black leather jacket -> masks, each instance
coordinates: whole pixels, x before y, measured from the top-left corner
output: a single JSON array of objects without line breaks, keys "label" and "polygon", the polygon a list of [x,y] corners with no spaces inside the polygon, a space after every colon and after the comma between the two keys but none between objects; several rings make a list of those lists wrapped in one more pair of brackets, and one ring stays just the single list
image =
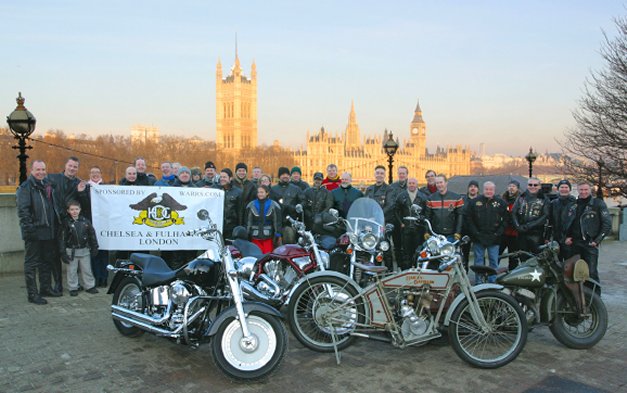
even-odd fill
[{"label": "black leather jacket", "polygon": [[261,205],[259,200],[257,199],[251,202],[247,206],[247,230],[252,238],[263,240],[264,239],[273,239],[275,236],[280,235],[281,225],[281,210],[279,204],[270,199],[268,197],[263,205],[263,212],[260,208]]},{"label": "black leather jacket", "polygon": [[98,243],[95,231],[90,221],[80,215],[76,221],[70,218],[64,220],[62,226],[59,239],[59,249],[62,254],[65,253],[67,248],[72,249],[76,249],[89,248],[93,254],[98,251]]},{"label": "black leather jacket", "polygon": [[75,201],[79,201],[79,195],[77,187],[80,181],[77,177],[72,178],[66,177],[63,172],[61,173],[48,175],[48,178],[51,183],[55,185],[55,190],[56,196],[55,201],[57,204],[57,208],[62,218],[67,217],[67,203],[73,200]]},{"label": "black leather jacket", "polygon": [[324,187],[321,186],[316,188],[315,186],[305,190],[303,194],[303,205],[305,213],[305,219],[308,221],[312,221],[315,215],[328,210],[333,207],[333,198],[331,192]]},{"label": "black leather jacket", "polygon": [[[590,199],[583,208],[581,213],[576,219],[579,225],[575,225],[574,219],[568,230],[568,236],[572,237],[576,240],[582,240],[586,242],[594,242],[598,244],[611,232],[611,217],[604,201],[597,198],[590,197]],[[576,202],[580,203],[580,199]],[[578,233],[574,233],[578,229]]]},{"label": "black leather jacket", "polygon": [[241,225],[242,219],[241,200],[242,190],[231,185],[227,191],[224,187],[219,188],[225,191],[224,202],[224,225],[223,232],[225,237],[230,238],[232,235],[232,230],[237,226]]},{"label": "black leather jacket", "polygon": [[39,183],[31,174],[25,182],[21,184],[16,193],[17,211],[23,240],[51,240],[55,235],[60,223],[60,216],[58,210],[58,204],[54,202],[57,195],[54,191],[54,185],[45,179]]},{"label": "black leather jacket", "polygon": [[516,201],[512,210],[512,219],[514,228],[521,234],[542,234],[544,227],[549,215],[549,200],[540,192],[535,194],[531,194],[526,190]]},{"label": "black leather jacket", "polygon": [[577,207],[575,196],[570,195],[565,198],[559,197],[551,201],[550,206],[550,211],[549,220],[551,227],[553,240],[554,240],[563,245],[567,236],[567,231],[571,226],[576,216]]},{"label": "black leather jacket", "polygon": [[299,217],[295,210],[296,205],[302,202],[302,192],[300,188],[288,181],[287,183],[279,183],[271,188],[270,199],[278,203],[280,207],[284,225],[290,225],[286,218],[288,216],[295,218]]},{"label": "black leather jacket", "polygon": [[379,187],[375,183],[367,188],[364,195],[367,199],[368,198],[375,200],[381,207],[384,213],[385,221],[387,223],[395,223],[394,207],[395,195],[395,191],[392,187],[385,183],[382,183]]},{"label": "black leather jacket", "polygon": [[485,246],[495,245],[500,243],[500,239],[504,232],[506,223],[507,209],[507,203],[497,196],[493,198],[489,199],[480,194],[477,198],[467,200],[469,205],[465,207],[466,211],[466,226],[473,241],[481,244]]},{"label": "black leather jacket", "polygon": [[418,222],[413,220],[405,220],[402,218],[411,216],[411,208],[412,204],[418,204],[422,209],[422,214],[424,214],[426,207],[427,196],[418,190],[416,190],[416,197],[412,200],[407,190],[403,190],[397,195],[395,202],[395,214],[396,222],[404,224],[404,227],[410,229],[417,229],[422,225]]},{"label": "black leather jacket", "polygon": [[431,222],[434,232],[438,234],[445,235],[461,234],[463,221],[463,199],[459,194],[449,191],[443,195],[438,192],[430,195],[426,204],[426,211],[425,215]]}]

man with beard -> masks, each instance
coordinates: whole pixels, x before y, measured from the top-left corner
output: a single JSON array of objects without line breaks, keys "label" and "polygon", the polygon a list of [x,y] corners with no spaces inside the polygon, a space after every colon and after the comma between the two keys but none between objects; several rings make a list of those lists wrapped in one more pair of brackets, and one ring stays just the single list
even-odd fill
[{"label": "man with beard", "polygon": [[[50,276],[52,264],[60,258],[57,251],[57,233],[60,226],[60,217],[55,200],[58,194],[53,191],[54,186],[46,178],[46,164],[40,160],[34,160],[31,165],[31,173],[27,180],[21,184],[16,193],[17,201],[17,210],[22,237],[25,243],[25,252],[24,271],[28,298],[29,302],[40,305],[48,303],[43,297],[57,297],[62,295],[62,292],[52,289]],[[38,292],[36,277],[39,273],[39,290]]]},{"label": "man with beard", "polygon": [[241,225],[242,221],[241,198],[242,190],[236,187],[233,187],[232,183],[233,173],[229,168],[223,168],[220,173],[220,184],[219,188],[223,190],[225,194],[224,197],[224,210],[223,233],[226,238],[232,237],[233,229],[237,226]]},{"label": "man with beard", "polygon": [[513,215],[512,213],[513,224],[519,235],[518,237],[520,249],[535,254],[539,252],[539,247],[543,242],[543,236],[544,226],[548,218],[549,206],[549,200],[543,194],[540,189],[540,180],[534,177],[528,178],[527,189],[516,201],[513,207]]},{"label": "man with beard", "polygon": [[304,191],[309,188],[309,184],[301,179],[302,173],[300,167],[296,166],[294,166],[291,170],[291,183],[298,187],[303,191]]},{"label": "man with beard", "polygon": [[134,160],[134,166],[137,171],[137,178],[136,183],[137,185],[148,186],[154,185],[157,180],[154,175],[146,173],[147,166],[144,158],[139,157]]},{"label": "man with beard", "polygon": [[332,194],[334,201],[334,207],[339,213],[340,217],[346,218],[349,209],[354,201],[363,196],[362,192],[353,187],[352,186],[352,175],[348,172],[344,172],[340,178],[341,182],[340,188],[333,189]]},{"label": "man with beard", "polygon": [[318,215],[329,210],[329,209],[333,207],[333,198],[330,191],[323,187],[322,186],[322,182],[325,176],[320,172],[316,172],[313,177],[313,186],[305,190],[303,194],[303,204],[305,215],[305,221],[306,227],[311,229],[313,226],[314,218]]},{"label": "man with beard", "polygon": [[198,182],[196,184],[197,187],[208,188],[213,188],[219,186],[220,176],[219,174],[216,174],[216,168],[215,164],[211,161],[207,161],[204,166],[205,170],[204,177]]},{"label": "man with beard", "polygon": [[340,186],[341,180],[338,174],[338,167],[334,164],[329,164],[327,167],[327,177],[323,180],[322,184],[327,190],[332,191],[336,189]]},{"label": "man with beard", "polygon": [[560,258],[565,259],[569,258],[572,254],[570,250],[571,246],[564,244],[567,236],[566,230],[571,226],[576,216],[577,210],[576,198],[570,194],[572,185],[569,181],[564,179],[559,181],[558,186],[558,197],[554,199],[550,202],[549,213],[549,220],[552,232],[552,239],[560,244]]},{"label": "man with beard", "polygon": [[404,270],[414,266],[415,261],[414,254],[424,236],[424,228],[419,222],[412,220],[404,220],[404,218],[412,216],[411,211],[411,207],[415,204],[421,207],[421,214],[424,214],[427,197],[418,190],[418,182],[416,178],[409,178],[407,181],[407,188],[398,195],[395,201],[395,209],[396,221],[400,222],[399,227],[401,234],[401,242],[397,247],[401,248],[402,252],[401,258],[396,260],[400,269]]},{"label": "man with beard", "polygon": [[433,194],[437,192],[437,188],[435,182],[436,175],[435,171],[431,170],[428,170],[425,174],[425,178],[427,182],[426,186],[420,188],[421,192],[428,197]]},{"label": "man with beard", "polygon": [[565,240],[565,244],[572,247],[572,254],[579,254],[588,264],[591,278],[599,283],[598,266],[599,246],[606,235],[610,233],[611,229],[611,218],[605,202],[601,199],[592,197],[590,184],[586,182],[581,182],[578,186],[578,198],[576,202],[576,215],[570,226],[567,230],[567,236]]},{"label": "man with beard", "polygon": [[[510,180],[507,191],[503,193],[502,198],[507,203],[507,211],[505,227],[499,251],[499,254],[503,254],[506,248],[508,253],[512,253],[518,251],[519,249],[518,233],[513,225],[513,208],[514,204],[520,195],[519,189],[521,184],[516,180]],[[519,263],[519,257],[509,257],[509,270],[511,271],[517,267]]]},{"label": "man with beard", "polygon": [[295,209],[296,205],[302,202],[302,192],[300,188],[290,182],[290,170],[286,167],[280,167],[278,170],[279,183],[271,188],[270,199],[278,203],[281,208],[282,225],[283,225],[281,232],[284,244],[292,244],[296,242],[296,234],[287,218],[289,216],[293,218],[298,218],[299,216]]}]

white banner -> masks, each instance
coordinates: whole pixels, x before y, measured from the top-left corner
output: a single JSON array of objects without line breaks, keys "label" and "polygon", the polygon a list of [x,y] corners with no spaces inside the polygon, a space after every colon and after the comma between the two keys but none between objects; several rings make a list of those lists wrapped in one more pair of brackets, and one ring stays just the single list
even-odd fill
[{"label": "white banner", "polygon": [[184,235],[185,231],[206,226],[207,222],[197,219],[197,212],[202,209],[207,209],[211,219],[222,231],[224,198],[224,192],[219,189],[171,187],[98,185],[91,187],[91,201],[93,224],[96,231],[100,249],[107,250],[203,250],[207,248],[208,242],[197,236],[188,237]]}]

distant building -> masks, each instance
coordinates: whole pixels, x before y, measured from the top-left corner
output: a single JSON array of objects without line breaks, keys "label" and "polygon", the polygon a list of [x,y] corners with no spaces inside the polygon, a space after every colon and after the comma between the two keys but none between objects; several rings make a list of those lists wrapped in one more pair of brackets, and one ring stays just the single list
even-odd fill
[{"label": "distant building", "polygon": [[148,126],[139,124],[135,124],[131,129],[131,143],[144,143],[149,142],[158,143],[160,136],[159,137],[160,132],[158,127],[152,126]]},{"label": "distant building", "polygon": [[257,75],[255,62],[252,63],[250,78],[243,76],[239,58],[236,51],[235,62],[229,73],[224,79],[220,60],[217,64],[216,75],[216,142],[218,150],[236,152],[244,148],[253,148],[257,146],[258,140],[257,117]]}]

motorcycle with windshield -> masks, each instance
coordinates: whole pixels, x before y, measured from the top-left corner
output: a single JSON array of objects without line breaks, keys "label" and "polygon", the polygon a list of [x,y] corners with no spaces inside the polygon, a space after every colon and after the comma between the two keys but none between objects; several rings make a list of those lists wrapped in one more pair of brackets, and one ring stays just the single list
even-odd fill
[{"label": "motorcycle with windshield", "polygon": [[207,249],[204,253],[176,270],[171,270],[162,258],[149,254],[133,253],[128,260],[119,260],[114,268],[111,264],[107,268],[115,274],[108,293],[114,293],[111,309],[114,325],[121,334],[128,337],[137,337],[147,332],[196,347],[203,343],[210,342],[215,364],[231,378],[243,380],[263,379],[279,366],[285,354],[288,343],[286,330],[280,319],[281,315],[277,310],[263,303],[244,301],[240,288],[240,281],[230,254],[225,246],[222,234],[211,220],[206,210],[200,210],[197,215],[200,220],[207,221],[207,225],[199,229],[187,232],[186,236],[200,236],[209,242]]},{"label": "motorcycle with windshield", "polygon": [[349,209],[346,220],[339,216],[337,210],[331,208],[330,212],[335,218],[335,222],[328,222],[327,226],[341,225],[345,228],[346,234],[350,243],[346,248],[345,252],[349,258],[344,259],[333,259],[333,262],[340,260],[342,264],[332,263],[331,269],[345,273],[362,286],[366,286],[375,274],[368,268],[374,266],[378,267],[387,265],[391,269],[393,252],[388,237],[394,228],[392,224],[385,225],[383,209],[375,200],[368,198],[360,198],[355,200]]},{"label": "motorcycle with windshield", "polygon": [[438,265],[432,268],[417,265],[407,270],[389,274],[385,266],[363,264],[351,259],[351,265],[372,275],[372,283],[364,288],[351,278],[336,271],[317,272],[304,277],[295,287],[291,295],[288,310],[288,319],[295,337],[304,345],[313,350],[324,352],[335,352],[339,364],[339,351],[349,346],[356,336],[387,342],[399,348],[422,344],[442,336],[441,330],[446,329],[453,348],[460,358],[474,366],[484,368],[500,367],[514,360],[523,349],[527,336],[527,324],[523,311],[515,299],[499,290],[491,289],[483,290],[482,285],[472,287],[461,261],[461,257],[457,248],[458,242],[449,242],[444,236],[434,233],[428,220],[424,220],[431,234],[428,261]]},{"label": "motorcycle with windshield", "polygon": [[[497,276],[496,283],[493,288],[502,290],[517,299],[525,312],[527,321],[530,327],[548,325],[551,332],[556,339],[567,347],[575,349],[587,349],[598,343],[603,337],[607,329],[608,321],[607,310],[597,291],[600,290],[600,284],[591,279],[587,263],[576,254],[562,262],[559,257],[559,244],[555,241],[540,247],[540,252],[535,255],[525,251],[518,251],[503,255],[500,257],[523,257],[528,259],[513,270]],[[487,266],[470,266],[475,274],[487,276],[500,274],[494,269]]]}]

